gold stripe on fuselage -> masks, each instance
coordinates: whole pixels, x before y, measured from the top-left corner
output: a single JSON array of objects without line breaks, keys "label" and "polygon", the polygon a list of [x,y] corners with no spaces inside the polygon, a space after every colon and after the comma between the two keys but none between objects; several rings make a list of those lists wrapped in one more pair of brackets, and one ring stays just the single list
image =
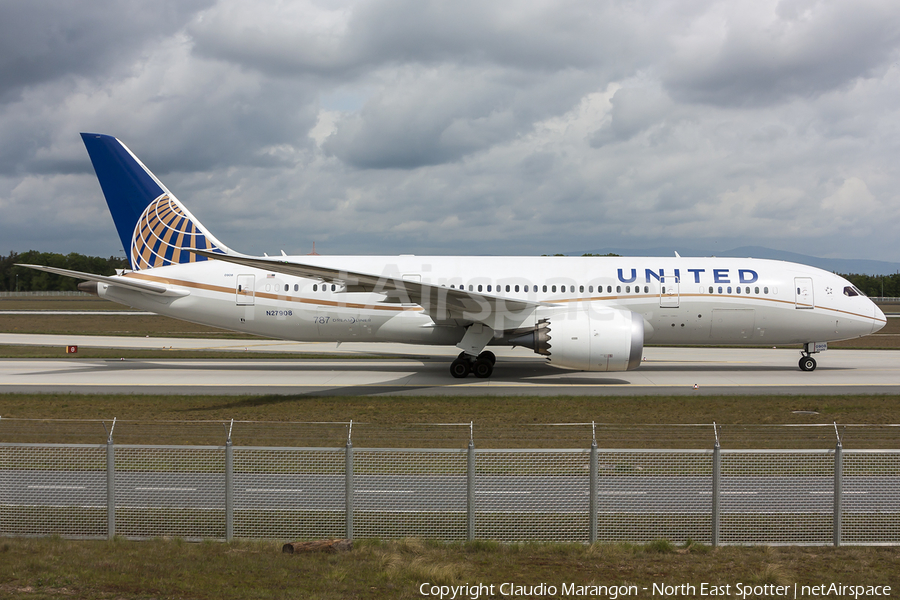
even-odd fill
[{"label": "gold stripe on fuselage", "polygon": [[[386,306],[370,304],[350,303],[300,297],[290,297],[282,295],[263,292],[255,292],[254,298],[265,298],[278,301],[283,301],[314,305],[334,307],[401,312],[408,311],[423,311],[421,306]],[[175,285],[188,288],[223,293],[233,297],[236,293],[236,289],[228,287],[205,284],[197,282],[158,277],[143,273],[131,272],[124,275],[126,276],[167,285]]]}]

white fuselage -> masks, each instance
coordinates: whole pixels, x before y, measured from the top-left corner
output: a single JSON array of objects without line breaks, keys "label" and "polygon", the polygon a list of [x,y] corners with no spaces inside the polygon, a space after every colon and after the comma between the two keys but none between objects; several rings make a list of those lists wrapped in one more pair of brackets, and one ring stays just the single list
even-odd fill
[{"label": "white fuselage", "polygon": [[[482,294],[530,301],[588,311],[601,307],[627,309],[643,316],[645,342],[653,344],[695,345],[699,344],[768,345],[834,341],[867,335],[885,326],[885,316],[866,296],[853,295],[851,283],[834,274],[804,265],[771,260],[718,258],[528,257],[304,256],[285,258],[308,264],[463,289]],[[283,275],[216,260],[162,267],[129,273],[125,276],[164,284],[184,295],[161,296],[100,284],[98,294],[113,301],[180,319],[274,338],[303,341],[381,341],[426,344],[457,344],[465,333],[466,321],[435,323],[421,307],[376,293],[345,291],[340,285]],[[498,331],[493,343],[506,343],[503,334]]]}]

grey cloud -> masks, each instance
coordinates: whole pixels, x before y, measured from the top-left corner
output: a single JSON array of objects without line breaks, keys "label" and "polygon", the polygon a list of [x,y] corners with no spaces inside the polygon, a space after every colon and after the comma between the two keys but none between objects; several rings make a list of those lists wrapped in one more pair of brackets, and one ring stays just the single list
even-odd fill
[{"label": "grey cloud", "polygon": [[240,165],[253,167],[290,168],[295,164],[295,152],[310,149],[313,144],[305,135],[315,122],[314,104],[309,90],[295,85],[272,82],[263,82],[244,90],[234,89],[219,95],[205,86],[171,102],[158,117],[134,133],[143,141],[144,154],[160,173],[177,172],[208,172]]},{"label": "grey cloud", "polygon": [[7,252],[11,250],[21,251],[31,249],[65,253],[82,251],[77,248],[89,248],[99,254],[109,255],[115,253],[119,245],[112,221],[102,199],[98,202],[100,190],[95,178],[84,174],[80,175],[32,176],[22,178],[10,178],[0,177],[0,209],[4,217],[0,220],[0,239],[4,240]]},{"label": "grey cloud", "polygon": [[645,84],[641,85],[627,85],[616,91],[610,101],[612,106],[609,123],[602,127],[590,138],[591,147],[599,147],[608,143],[626,140],[656,124],[663,120],[672,108],[673,104],[664,91],[654,85]]},{"label": "grey cloud", "polygon": [[513,78],[503,69],[443,66],[435,69],[413,65],[399,74],[394,71],[391,84],[369,99],[359,113],[347,116],[338,122],[336,130],[323,144],[323,149],[350,165],[360,168],[392,168],[409,169],[453,161],[516,137],[538,120],[570,107],[591,85],[589,76],[569,73],[539,77],[532,74],[517,74]]},{"label": "grey cloud", "polygon": [[697,16],[692,26],[672,35],[673,53],[661,68],[662,80],[675,98],[686,101],[739,106],[772,104],[791,96],[817,95],[868,75],[897,57],[897,44],[900,39],[900,5],[890,0],[862,0],[858,2],[817,2],[806,0],[780,2],[772,15],[765,13],[773,5],[733,3],[726,14],[720,14],[721,5],[711,4],[709,12]]},{"label": "grey cloud", "polygon": [[365,55],[374,50],[384,59],[405,61],[482,63],[488,62],[521,68],[536,69],[583,68],[601,61],[600,51],[616,37],[602,18],[610,10],[602,5],[572,1],[510,5],[472,0],[451,3],[423,2],[416,0],[392,0],[388,2],[365,4],[351,24],[350,42],[358,55]]},{"label": "grey cloud", "polygon": [[[473,80],[471,71],[465,70],[445,69],[436,71],[415,72],[369,101],[360,112],[339,122],[335,133],[324,142],[323,148],[349,164],[362,168],[412,168],[452,161],[474,150],[481,149],[508,137],[515,131],[518,123],[510,108],[517,90],[501,83]],[[463,80],[473,81],[471,87],[461,94],[460,86]]]},{"label": "grey cloud", "polygon": [[[267,12],[239,3],[223,2],[194,21],[188,30],[195,40],[197,53],[277,75],[313,74],[329,78],[357,77],[366,70],[389,64],[415,63],[494,64],[516,69],[552,71],[569,68],[586,68],[603,63],[614,70],[629,69],[631,61],[648,57],[654,44],[641,9],[627,5],[594,3],[576,0],[511,5],[474,0],[446,3],[411,0],[382,0],[330,6],[297,3],[280,5]],[[608,59],[613,53],[619,60]]]},{"label": "grey cloud", "polygon": [[107,70],[127,56],[135,56],[144,50],[144,44],[182,27],[195,11],[210,4],[213,0],[163,0],[151,3],[134,0],[93,0],[89,2],[58,2],[51,0],[30,0],[23,2],[8,0],[0,3],[0,102],[17,99],[26,87],[60,77],[76,75],[91,76]]},{"label": "grey cloud", "polygon": [[314,92],[308,87],[293,81],[282,82],[240,72],[224,64],[206,64],[191,57],[185,44],[173,43],[158,51],[154,58],[132,63],[140,77],[111,81],[102,86],[84,84],[74,88],[65,81],[49,82],[32,87],[26,99],[7,104],[0,116],[0,134],[5,142],[0,148],[0,173],[91,173],[91,168],[78,134],[83,131],[113,134],[140,154],[147,164],[160,173],[179,171],[207,171],[241,164],[284,168],[294,165],[296,152],[309,151],[313,143],[305,136],[316,120]]},{"label": "grey cloud", "polygon": [[454,161],[515,137],[539,120],[568,109],[603,79],[632,71],[635,65],[647,60],[655,43],[639,6],[574,1],[508,5],[470,0],[450,4],[403,0],[331,5],[290,3],[263,12],[240,2],[223,2],[203,13],[188,27],[197,56],[233,63],[271,76],[316,81],[322,90],[348,83],[372,90],[360,111],[341,116],[333,134],[321,148],[356,168],[414,168]]}]

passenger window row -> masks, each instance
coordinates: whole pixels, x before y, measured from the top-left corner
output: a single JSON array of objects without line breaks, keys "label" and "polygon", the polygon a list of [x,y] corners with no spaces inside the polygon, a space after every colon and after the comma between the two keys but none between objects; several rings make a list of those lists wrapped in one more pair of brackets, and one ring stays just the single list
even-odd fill
[{"label": "passenger window row", "polygon": [[[538,292],[540,286],[534,285],[513,285],[497,286],[477,284],[459,285],[451,284],[449,288],[481,292],[503,291],[510,292]],[[708,290],[709,294],[751,294],[760,295],[761,290],[764,295],[769,295],[769,286],[761,287],[756,286],[751,291],[751,287],[729,286],[725,287],[721,286],[709,286]],[[614,287],[616,294],[626,293],[650,293],[650,288],[646,284],[642,287],[638,285],[634,286],[628,285],[624,286],[618,285]],[[554,293],[575,293],[576,286],[541,285],[539,291]],[[588,293],[594,293],[594,285],[585,286],[581,285],[577,287],[579,293],[584,293],[586,288]],[[604,294],[604,286],[597,286],[597,293]],[[606,286],[606,293],[613,293],[613,286]],[[666,294],[666,286],[661,286],[661,293]]]},{"label": "passenger window row", "polygon": [[[320,284],[313,284],[312,289],[313,292],[322,291],[320,292],[325,292],[329,291],[329,287],[331,292],[337,291],[339,287],[335,284],[327,284],[324,283]],[[278,285],[266,284],[265,287],[265,291],[278,291],[279,289]],[[293,292],[300,292],[300,284],[293,284]],[[292,287],[288,284],[284,284],[283,288],[284,292],[289,292]]]},{"label": "passenger window row", "polygon": [[[723,286],[718,286],[716,293],[715,291],[713,286],[709,286],[709,293],[711,294],[715,293],[721,294],[725,293],[732,294],[732,287],[728,286],[723,288]],[[748,286],[742,289],[739,285],[734,288],[734,293],[739,294],[744,294],[748,295],[751,294],[751,288]],[[756,296],[760,294],[760,289],[758,286],[753,288],[753,292]],[[769,288],[766,286],[762,288],[764,295],[769,295]]]},{"label": "passenger window row", "polygon": [[[542,286],[526,284],[522,285],[516,284],[512,285],[472,284],[457,286],[451,283],[450,288],[463,290],[492,293],[509,292],[537,293],[539,291],[543,293],[576,293],[576,286],[557,285],[551,284]],[[739,294],[750,295],[751,287],[731,286],[709,286],[708,294]],[[312,292],[338,291],[338,285],[322,283],[312,285]],[[594,285],[581,285],[577,287],[579,293],[594,293]],[[650,293],[650,288],[646,285],[642,287],[637,285],[633,287],[633,294]],[[844,293],[849,296],[860,294],[856,288],[845,288]],[[619,285],[615,287],[615,294],[623,294],[623,286]],[[624,288],[624,293],[632,293],[632,286],[627,284]],[[761,291],[765,295],[769,295],[769,288],[765,285]],[[757,286],[752,291],[754,295],[759,295],[761,288]],[[606,286],[606,293],[613,294],[613,286]],[[604,286],[597,286],[597,293],[604,294]],[[293,292],[300,292],[299,284],[293,284]],[[284,292],[290,292],[290,284],[284,284]],[[667,293],[664,285],[660,292]],[[269,290],[268,283],[265,289]]]},{"label": "passenger window row", "polygon": [[[509,292],[576,293],[576,286],[556,285],[512,285],[473,284],[463,285],[450,284],[449,288],[478,292]],[[577,293],[594,293],[596,288],[592,285],[581,285],[577,287]],[[650,293],[650,286],[633,286],[634,294],[645,293]],[[623,286],[615,286],[615,294],[623,293]],[[597,286],[595,291],[599,294],[604,293],[604,286]],[[632,293],[632,287],[628,285],[624,287],[625,293]],[[613,294],[613,286],[606,286],[606,293]]]}]

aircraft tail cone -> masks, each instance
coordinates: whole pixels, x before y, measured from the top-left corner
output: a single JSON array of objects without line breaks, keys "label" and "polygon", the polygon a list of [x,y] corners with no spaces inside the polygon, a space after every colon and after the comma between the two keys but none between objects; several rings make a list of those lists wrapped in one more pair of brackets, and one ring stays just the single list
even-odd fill
[{"label": "aircraft tail cone", "polygon": [[509,342],[513,347],[517,346],[521,346],[529,348],[533,350],[535,347],[535,337],[534,332],[530,332],[523,335],[518,336],[510,339]]},{"label": "aircraft tail cone", "polygon": [[98,289],[98,283],[94,281],[85,281],[87,282],[82,282],[77,285],[78,290],[82,291],[95,296],[99,296]]}]

